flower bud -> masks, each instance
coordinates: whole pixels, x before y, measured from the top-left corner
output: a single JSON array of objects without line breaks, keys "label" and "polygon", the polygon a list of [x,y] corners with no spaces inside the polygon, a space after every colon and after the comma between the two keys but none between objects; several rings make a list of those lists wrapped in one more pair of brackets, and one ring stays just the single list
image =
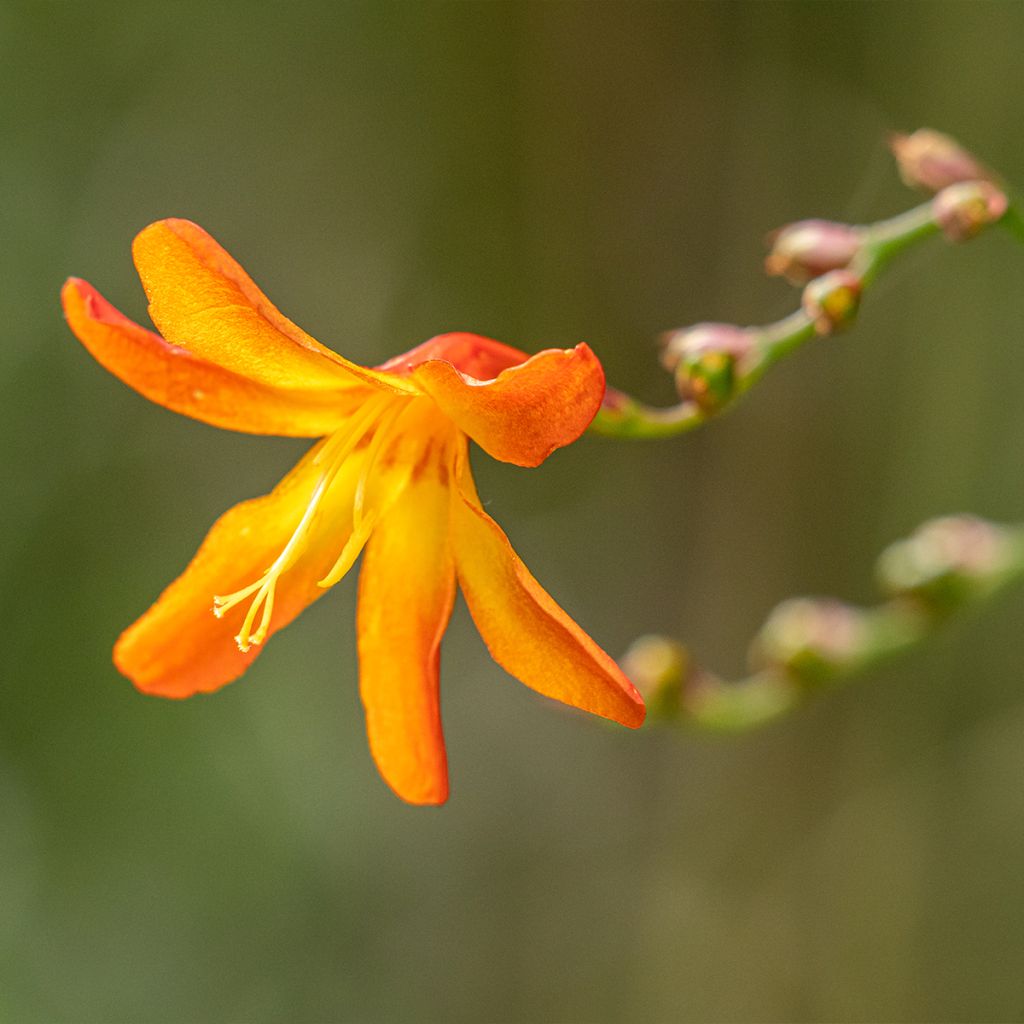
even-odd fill
[{"label": "flower bud", "polygon": [[862,287],[861,277],[848,270],[840,269],[830,272],[808,283],[803,292],[802,304],[805,312],[813,320],[816,332],[822,335],[829,335],[845,329],[852,325],[858,312]]},{"label": "flower bud", "polygon": [[868,632],[864,612],[836,600],[826,599],[797,598],[786,601],[773,610],[754,642],[753,651],[754,660],[768,668],[778,668],[805,683],[814,684],[826,681],[854,664],[865,646]]},{"label": "flower bud", "polygon": [[663,349],[662,364],[674,373],[677,390],[681,398],[694,401],[704,412],[715,413],[732,398],[735,390],[737,368],[742,370],[742,364],[753,348],[753,334],[750,330],[723,323],[701,323],[691,327],[668,332],[662,336]]},{"label": "flower bud", "polygon": [[841,223],[812,219],[789,224],[768,237],[770,250],[765,260],[765,271],[772,276],[782,276],[794,284],[802,284],[831,270],[845,268],[858,253],[863,242],[860,229]]},{"label": "flower bud", "polygon": [[882,587],[895,596],[909,596],[922,600],[933,612],[942,613],[952,611],[979,590],[997,581],[1007,559],[1011,542],[1004,528],[972,516],[962,515],[939,518],[924,524],[907,539],[892,544],[879,559],[877,570]]},{"label": "flower bud", "polygon": [[621,668],[642,694],[652,718],[675,718],[680,713],[683,684],[687,675],[690,661],[688,651],[675,641],[656,635],[646,635],[635,640],[621,660]]},{"label": "flower bud", "polygon": [[997,177],[952,138],[942,133],[929,129],[921,129],[910,135],[894,134],[889,139],[890,148],[896,159],[901,179],[910,187],[932,192],[938,192],[947,186],[961,182],[979,180],[998,183]]},{"label": "flower bud", "polygon": [[948,186],[937,194],[932,203],[933,216],[948,240],[957,242],[969,240],[986,227],[1000,220],[1006,212],[1008,203],[1006,195],[987,181],[968,181]]}]

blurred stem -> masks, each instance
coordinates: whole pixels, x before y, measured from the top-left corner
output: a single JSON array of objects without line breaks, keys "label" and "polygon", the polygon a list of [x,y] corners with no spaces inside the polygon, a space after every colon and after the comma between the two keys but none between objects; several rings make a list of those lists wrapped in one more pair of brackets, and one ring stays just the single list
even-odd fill
[{"label": "blurred stem", "polygon": [[752,674],[732,683],[694,664],[686,647],[672,640],[649,635],[635,642],[623,660],[623,667],[646,695],[652,724],[680,725],[720,733],[745,732],[770,723],[814,698],[925,643],[950,617],[980,606],[1006,588],[1024,580],[1024,525],[1002,526],[966,515],[932,520],[907,539],[893,545],[879,558],[878,575],[891,597],[874,608],[857,608],[832,599],[790,599],[774,609],[751,646]]},{"label": "blurred stem", "polygon": [[929,201],[892,218],[878,222],[865,230],[865,239],[863,251],[854,261],[851,268],[861,275],[865,288],[872,283],[891,260],[909,248],[939,233],[940,229],[933,214],[933,205]]}]

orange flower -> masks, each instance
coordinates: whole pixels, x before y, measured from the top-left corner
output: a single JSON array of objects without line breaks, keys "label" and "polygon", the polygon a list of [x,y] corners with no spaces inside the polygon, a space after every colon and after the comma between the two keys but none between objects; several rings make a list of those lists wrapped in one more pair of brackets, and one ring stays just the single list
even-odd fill
[{"label": "orange flower", "polygon": [[113,651],[116,665],[142,692],[180,698],[217,689],[243,673],[266,639],[344,576],[364,547],[357,620],[361,691],[371,749],[380,771],[396,793],[411,803],[442,803],[449,792],[438,696],[439,647],[459,584],[479,631],[496,662],[528,686],[547,696],[636,728],[644,718],[643,700],[615,664],[536,582],[478,500],[468,463],[467,434],[496,459],[531,467],[579,436],[598,410],[604,389],[603,369],[587,345],[530,356],[489,339],[463,333],[441,335],[373,370],[352,364],[309,337],[275,308],[234,260],[205,231],[186,220],[164,220],[143,229],[133,244],[134,259],[162,337],[125,318],[86,282],[71,278],[62,289],[63,306],[71,329],[102,365],[153,402],[215,426],[253,433],[322,438],[270,494],[233,507],[216,522],[188,567],[146,614],[122,634]]}]

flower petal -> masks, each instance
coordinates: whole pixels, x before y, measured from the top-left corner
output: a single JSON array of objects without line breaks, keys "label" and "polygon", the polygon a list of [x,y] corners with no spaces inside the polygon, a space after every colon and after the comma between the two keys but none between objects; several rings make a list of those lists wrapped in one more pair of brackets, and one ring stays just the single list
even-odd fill
[{"label": "flower petal", "polygon": [[370,391],[366,388],[349,386],[343,381],[327,388],[300,389],[253,380],[205,360],[170,343],[124,316],[85,281],[69,278],[62,291],[62,302],[70,328],[101,365],[148,399],[174,411],[218,427],[260,434],[318,437],[337,429]]},{"label": "flower petal", "polygon": [[646,716],[642,697],[612,660],[551,598],[516,555],[502,529],[481,509],[463,451],[457,470],[458,486],[452,490],[452,538],[459,583],[477,627],[495,661],[523,683],[542,694],[633,728],[640,726]]},{"label": "flower petal", "polygon": [[396,793],[411,804],[441,804],[448,798],[447,766],[440,716],[438,677],[440,642],[452,610],[455,588],[455,571],[449,540],[450,497],[447,481],[437,474],[444,467],[435,463],[420,468],[405,492],[378,523],[366,547],[360,575],[358,613],[360,683],[370,747],[381,774]]},{"label": "flower petal", "polygon": [[530,358],[528,354],[497,341],[476,334],[465,332],[449,332],[432,338],[376,367],[376,369],[396,373],[407,374],[421,364],[433,360],[444,360],[469,377],[481,381],[493,380],[502,370],[524,363]]},{"label": "flower petal", "polygon": [[153,223],[138,234],[132,246],[135,263],[150,301],[150,316],[166,339],[207,360],[251,378],[273,385],[322,387],[356,381],[404,394],[416,390],[399,376],[366,369],[348,361],[315,341],[278,311],[233,258],[201,228],[187,220],[169,219]]},{"label": "flower petal", "polygon": [[[185,572],[167,588],[151,609],[123,633],[113,651],[116,665],[142,691],[168,697],[183,697],[215,690],[242,674],[261,649],[257,645],[242,654],[234,642],[247,612],[246,602],[230,609],[219,619],[213,615],[214,595],[240,590],[258,580],[285,548],[305,512],[325,469],[322,453],[330,440],[316,444],[270,494],[236,505],[217,520]],[[314,519],[307,545],[298,561],[281,575],[277,583],[270,634],[283,627],[325,591],[318,584],[337,557],[351,530],[351,505],[362,462],[356,457],[346,460],[325,496],[321,514]]]},{"label": "flower petal", "polygon": [[493,380],[479,381],[461,372],[447,360],[430,360],[411,369],[412,379],[437,402],[442,411],[494,458],[523,466],[537,466],[555,450],[576,440],[596,415],[605,391],[605,378],[601,364],[588,346],[580,343],[575,349],[542,351],[519,365],[502,370]]}]

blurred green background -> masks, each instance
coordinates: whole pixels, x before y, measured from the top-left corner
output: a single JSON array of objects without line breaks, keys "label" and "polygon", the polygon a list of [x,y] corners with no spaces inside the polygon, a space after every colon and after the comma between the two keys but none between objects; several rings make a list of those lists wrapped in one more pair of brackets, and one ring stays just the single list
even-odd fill
[{"label": "blurred green background", "polygon": [[[907,660],[765,732],[733,741],[609,728],[540,700],[493,665],[460,604],[444,645],[443,693],[454,795],[439,812],[404,807],[378,779],[367,751],[357,696],[351,577],[276,639],[245,679],[215,695],[181,703],[141,697],[110,665],[110,644],[182,567],[219,511],[274,484],[304,445],[219,432],[151,406],[98,368],[62,324],[57,291],[67,274],[85,276],[131,316],[145,315],[128,248],[136,230],[165,215],[193,218],[220,240],[298,324],[352,358],[373,364],[443,330],[471,329],[529,349],[589,341],[617,385],[654,401],[672,398],[651,341],[657,331],[705,318],[761,323],[791,310],[795,294],[760,274],[762,235],[802,215],[871,220],[911,204],[888,163],[884,134],[925,124],[952,132],[1017,183],[1024,183],[1022,3],[78,4],[1,2],[0,15],[0,379],[3,655],[0,725],[0,1020],[17,1022],[1019,1020],[1024,1012],[1024,715],[1020,592]],[[738,675],[750,636],[777,600],[808,591],[870,601],[875,553],[927,516],[966,509],[1004,520],[1023,516],[1024,252],[996,233],[960,250],[937,242],[904,261],[870,297],[857,330],[790,359],[729,416],[677,441],[633,445],[588,438],[530,472],[475,458],[480,491],[533,571],[611,653],[652,629],[682,636],[710,666]]]}]

